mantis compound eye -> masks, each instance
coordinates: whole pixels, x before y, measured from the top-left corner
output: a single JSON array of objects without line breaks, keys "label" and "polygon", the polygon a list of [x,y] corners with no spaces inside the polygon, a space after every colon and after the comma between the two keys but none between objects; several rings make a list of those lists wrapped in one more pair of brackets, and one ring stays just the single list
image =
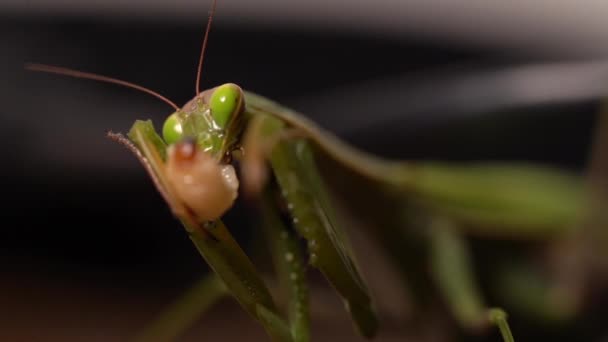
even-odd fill
[{"label": "mantis compound eye", "polygon": [[186,139],[176,143],[169,148],[166,166],[166,175],[180,200],[202,221],[214,220],[222,216],[232,206],[237,194],[239,183],[234,168],[230,165],[221,164],[210,154],[198,148],[194,140]]},{"label": "mantis compound eye", "polygon": [[236,85],[232,83],[227,83],[216,88],[211,96],[209,105],[214,121],[222,128],[226,128],[232,120],[238,113],[240,109],[242,101],[242,90]]},{"label": "mantis compound eye", "polygon": [[183,137],[182,122],[178,116],[178,112],[175,112],[169,116],[165,121],[163,125],[162,132],[163,138],[165,142],[169,145],[176,143],[182,139]]}]

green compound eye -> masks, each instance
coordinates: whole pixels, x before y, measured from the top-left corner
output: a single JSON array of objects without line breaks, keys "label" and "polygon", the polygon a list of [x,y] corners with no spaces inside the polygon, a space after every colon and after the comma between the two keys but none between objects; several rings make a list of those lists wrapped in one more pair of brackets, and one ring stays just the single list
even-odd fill
[{"label": "green compound eye", "polygon": [[216,88],[211,97],[210,102],[210,108],[212,116],[215,121],[221,128],[225,128],[235,114],[239,107],[242,95],[241,89],[236,85],[231,83],[227,83]]},{"label": "green compound eye", "polygon": [[183,135],[182,124],[176,112],[168,117],[165,121],[163,125],[162,134],[163,134],[163,138],[168,145],[174,144],[182,139]]}]

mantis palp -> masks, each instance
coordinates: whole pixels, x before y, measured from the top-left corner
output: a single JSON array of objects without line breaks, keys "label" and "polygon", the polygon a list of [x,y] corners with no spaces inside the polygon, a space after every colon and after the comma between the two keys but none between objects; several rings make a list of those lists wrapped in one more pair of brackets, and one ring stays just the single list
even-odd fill
[{"label": "mantis palp", "polygon": [[[487,310],[474,281],[464,234],[502,238],[547,239],[566,234],[578,225],[585,213],[587,199],[581,178],[557,170],[528,164],[482,163],[457,165],[437,162],[417,163],[382,159],[354,149],[306,119],[300,114],[233,84],[226,84],[201,92],[199,88],[203,59],[215,6],[214,0],[200,55],[196,83],[196,97],[181,108],[155,92],[121,80],[62,68],[32,64],[29,69],[117,83],[149,93],[168,103],[175,110],[163,124],[161,139],[150,121],[136,121],[127,137],[112,132],[108,136],[130,148],[142,163],[175,215],[184,225],[194,244],[231,293],[249,314],[259,321],[274,340],[309,340],[308,295],[306,288],[304,253],[298,243],[298,236],[306,240],[310,264],[321,271],[342,298],[360,332],[367,337],[375,336],[378,324],[373,304],[346,234],[340,228],[315,160],[318,154],[331,159],[350,172],[364,178],[389,197],[391,214],[404,215],[414,209],[423,219],[425,231],[418,232],[428,251],[422,262],[430,268],[431,277],[454,316],[464,327],[475,328],[490,323],[499,324],[506,341],[512,340],[503,313],[498,309]],[[263,222],[268,225],[280,280],[290,291],[288,318],[284,319],[270,292],[253,264],[238,245],[220,219],[236,200],[239,183],[262,201]],[[398,249],[399,239],[408,239],[395,227],[376,227],[380,242],[387,250]],[[285,225],[275,200],[277,193],[281,196],[295,232]],[[241,158],[244,179],[239,182],[231,164],[233,158]],[[266,163],[272,170],[272,175],[266,175]]]}]

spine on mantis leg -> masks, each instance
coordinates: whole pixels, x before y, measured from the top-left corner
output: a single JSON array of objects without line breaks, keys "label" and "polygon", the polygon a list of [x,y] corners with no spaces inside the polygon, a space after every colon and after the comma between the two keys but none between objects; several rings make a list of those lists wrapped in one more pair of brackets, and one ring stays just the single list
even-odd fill
[{"label": "spine on mantis leg", "polygon": [[303,254],[295,234],[286,228],[276,207],[273,189],[269,189],[265,192],[262,202],[262,224],[271,248],[272,254],[280,285],[287,296],[288,308],[288,315],[291,333],[294,342],[308,342],[310,338],[309,292],[306,280],[306,266]]},{"label": "spine on mantis leg", "polygon": [[[300,235],[307,240],[311,264],[322,272],[331,284],[343,297],[345,304],[361,334],[367,337],[373,337],[377,329],[377,321],[367,289],[356,267],[346,235],[336,227],[336,222],[329,207],[328,198],[313,160],[309,143],[301,138],[294,140],[279,140],[275,145],[270,154],[270,163],[293,221],[294,226]],[[260,128],[262,137],[269,138],[278,134],[285,128],[283,122],[273,117],[265,116],[264,121]]]}]

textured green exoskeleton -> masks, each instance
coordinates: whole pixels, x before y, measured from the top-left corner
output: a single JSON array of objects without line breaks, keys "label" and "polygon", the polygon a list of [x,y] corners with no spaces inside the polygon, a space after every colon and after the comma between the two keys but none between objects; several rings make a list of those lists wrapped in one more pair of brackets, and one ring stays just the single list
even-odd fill
[{"label": "textured green exoskeleton", "polygon": [[[319,269],[342,296],[357,325],[364,336],[373,337],[377,328],[376,318],[371,306],[371,299],[354,263],[351,249],[343,246],[348,243],[344,234],[339,232],[320,178],[316,171],[310,150],[305,141],[283,141],[279,140],[272,152],[270,161],[296,229],[307,241],[311,264]],[[166,120],[163,130],[166,140],[193,138],[202,150],[211,154],[220,162],[227,158],[237,147],[238,138],[243,130],[243,125],[254,117],[244,107],[242,91],[237,86],[228,84],[204,92]],[[269,116],[265,117],[267,124],[262,127],[260,139],[271,138],[284,129],[284,124],[278,119]],[[202,255],[212,246],[202,246],[203,241],[194,241]],[[273,321],[265,314],[267,323]],[[134,135],[130,137],[139,145]],[[207,227],[216,227],[208,223]]]},{"label": "textured green exoskeleton", "polygon": [[204,151],[212,154],[216,159],[220,160],[235,149],[243,127],[243,95],[241,90],[236,84],[226,84],[203,92],[166,119],[162,130],[164,141],[168,144],[173,144],[186,137],[194,138],[200,148]]},{"label": "textured green exoskeleton", "polygon": [[[290,292],[295,302],[291,306],[289,324],[283,321],[276,309],[272,298],[252,265],[220,220],[200,222],[191,214],[192,208],[173,190],[163,165],[169,157],[166,151],[167,143],[176,143],[186,139],[193,139],[202,153],[209,153],[219,164],[231,160],[231,153],[239,148],[239,139],[246,123],[252,116],[245,110],[242,91],[236,85],[228,84],[204,92],[167,118],[163,127],[164,141],[155,132],[150,122],[137,121],[128,135],[137,148],[136,152],[174,212],[184,225],[196,247],[229,290],[248,312],[259,320],[274,339],[284,340],[288,337],[298,341],[308,341],[307,300],[304,267],[299,260],[301,254],[292,238],[274,244],[274,249],[292,257],[301,266],[292,267],[286,287],[291,288]],[[371,307],[370,298],[354,264],[350,249],[345,248],[346,238],[342,233],[338,234],[332,213],[319,176],[309,171],[315,171],[313,159],[304,142],[279,141],[270,160],[296,230],[308,241],[311,264],[321,270],[344,298],[348,308],[362,333],[369,338],[375,334],[377,323]],[[272,226],[278,225],[270,206],[265,205],[265,219]],[[276,133],[284,127],[280,120],[270,117],[266,118],[275,125],[269,133]],[[283,228],[273,228],[276,233],[292,235]]]},{"label": "textured green exoskeleton", "polygon": [[[271,148],[269,156],[271,167],[298,233],[307,240],[311,265],[319,269],[345,300],[345,304],[363,335],[370,337],[375,334],[377,324],[368,291],[354,262],[354,255],[345,233],[341,231],[332,210],[321,178],[317,171],[309,142],[303,139],[277,141]],[[286,128],[284,122],[272,116],[259,114],[251,120],[259,120],[260,124],[252,125],[259,128],[258,139],[276,140]]]},{"label": "textured green exoskeleton", "polygon": [[[328,158],[348,173],[355,174],[371,184],[375,192],[390,200],[371,204],[360,211],[373,211],[374,206],[385,206],[379,211],[391,225],[378,224],[369,229],[411,284],[413,296],[431,298],[436,294],[428,290],[436,288],[452,315],[462,327],[475,329],[490,323],[498,326],[505,342],[513,342],[504,311],[486,307],[476,280],[467,237],[516,240],[550,241],[568,238],[588,215],[589,199],[582,177],[556,169],[525,163],[467,163],[419,162],[388,160],[356,150],[296,112],[230,83],[201,92],[181,108],[158,94],[139,86],[107,77],[49,66],[29,65],[30,69],[121,84],[153,94],[176,108],[163,124],[160,138],[150,121],[135,121],[127,137],[112,133],[108,135],[128,147],[140,160],[163,197],[217,277],[203,284],[210,297],[197,297],[205,307],[225,293],[231,294],[249,314],[259,322],[274,341],[310,341],[309,292],[306,280],[306,261],[321,272],[342,299],[358,330],[365,337],[373,337],[378,329],[378,321],[370,293],[357,265],[354,248],[332,209],[332,202],[316,157]],[[195,184],[203,194],[208,187],[238,185],[230,162],[242,153],[243,178],[252,177],[246,188],[259,196],[262,229],[274,260],[278,282],[286,294],[286,316],[271,294],[257,269],[223,223],[219,213],[202,215],[199,204],[179,191],[174,183]],[[549,282],[520,259],[495,264],[493,291],[513,308],[551,320],[560,321],[576,315],[577,302],[551,292]],[[174,174],[168,172],[168,166],[179,157],[192,164],[202,153],[207,172],[218,170],[213,181],[194,173]],[[160,325],[166,336],[175,336],[179,327]],[[200,312],[187,305],[178,305],[176,310],[191,313]],[[424,217],[423,223],[411,224],[411,213]],[[212,198],[211,202],[229,201],[225,207],[230,207],[234,198]],[[300,239],[307,243],[305,250],[300,244]],[[281,214],[286,214],[289,222],[285,223]],[[265,175],[266,165],[272,170]]]},{"label": "textured green exoskeleton", "polygon": [[[162,128],[162,138],[158,136],[150,122],[137,121],[129,133],[130,141],[119,135],[109,135],[126,145],[137,155],[174,213],[184,225],[194,244],[230,292],[252,316],[259,320],[273,339],[305,341],[309,339],[307,311],[307,293],[302,255],[308,253],[310,264],[321,271],[342,298],[358,329],[364,336],[373,337],[378,325],[370,295],[356,263],[355,253],[333,212],[328,194],[315,160],[317,153],[333,160],[343,168],[375,184],[378,191],[390,197],[399,217],[412,210],[449,222],[450,229],[427,226],[428,232],[420,235],[430,251],[424,261],[432,269],[433,277],[456,318],[465,326],[474,326],[481,322],[490,322],[499,325],[505,339],[510,340],[501,311],[486,309],[475,285],[463,236],[470,235],[491,239],[542,240],[560,239],[571,234],[588,214],[589,198],[582,178],[568,172],[527,163],[479,163],[459,164],[435,162],[414,162],[386,160],[354,149],[314,124],[300,114],[258,95],[242,91],[236,84],[226,84],[203,92],[168,117]],[[264,200],[264,221],[277,228],[267,229],[267,235],[287,233],[288,239],[273,243],[275,254],[293,255],[294,264],[276,263],[282,282],[289,290],[289,319],[284,319],[256,269],[218,217],[201,218],[187,200],[177,193],[165,168],[171,157],[167,149],[185,140],[193,140],[197,150],[210,156],[218,166],[226,166],[233,160],[235,150],[255,155],[259,164],[268,164],[272,170],[272,183],[277,185],[296,233],[308,243],[306,253],[299,250],[296,237],[290,229],[278,224],[270,201]],[[513,301],[528,302],[522,294],[528,284],[541,294],[549,290],[540,282],[529,282],[525,287],[520,280],[528,276],[535,279],[535,273],[511,265],[499,267],[497,291]],[[98,76],[51,67],[35,66],[36,70],[62,73],[75,76],[108,80]],[[256,149],[245,146],[243,137],[245,132],[262,142]],[[561,309],[537,309],[537,315],[551,316]],[[578,306],[567,306],[559,317],[571,316]],[[264,178],[258,178],[257,192],[265,192]],[[548,308],[556,300],[549,298],[538,305]],[[398,249],[398,243],[393,241],[385,245]],[[296,279],[287,280],[294,273]],[[535,311],[520,305],[524,310]]]},{"label": "textured green exoskeleton", "polygon": [[[243,306],[250,314],[259,319],[258,312],[258,307],[263,306],[270,311],[276,310],[274,302],[264,283],[252,263],[232,237],[222,222],[218,220],[211,222],[197,222],[188,217],[178,215],[195,246],[226,286],[230,292]],[[155,132],[150,121],[137,121],[129,132],[129,136],[144,156],[141,160],[149,166],[148,170],[169,204],[173,206],[181,200],[171,194],[164,175],[162,163],[166,155],[164,143]]]},{"label": "textured green exoskeleton", "polygon": [[[343,247],[347,242],[345,235],[339,232],[320,179],[316,172],[313,159],[306,142],[278,141],[270,157],[271,164],[297,231],[308,241],[311,264],[321,270],[346,301],[347,307],[364,336],[373,336],[377,325],[368,293],[355,266],[350,248]],[[201,149],[212,154],[220,162],[236,149],[239,136],[243,130],[243,125],[254,117],[245,108],[242,91],[235,85],[227,84],[202,93],[166,120],[163,130],[166,141],[174,141],[185,138],[193,138]],[[269,138],[281,132],[284,128],[283,122],[268,115],[260,139]],[[205,249],[198,248],[203,254]]]},{"label": "textured green exoskeleton", "polygon": [[[356,151],[297,114],[257,95],[242,92],[237,86],[229,84],[204,92],[168,118],[163,128],[164,141],[156,136],[149,124],[137,123],[129,136],[140,148],[147,160],[154,160],[142,145],[149,145],[161,158],[165,158],[164,142],[177,142],[185,138],[195,139],[197,146],[221,163],[229,161],[232,152],[243,147],[248,154],[247,146],[241,146],[243,133],[249,127],[256,127],[252,135],[267,143],[268,150],[259,155],[269,163],[295,230],[307,241],[310,264],[320,270],[342,297],[360,332],[369,338],[375,334],[377,323],[369,294],[356,264],[352,248],[345,233],[339,228],[322,180],[317,170],[312,146],[341,163],[344,167],[375,181],[382,188],[408,203],[453,222],[457,228],[433,228],[429,237],[434,257],[430,260],[443,293],[451,304],[455,316],[467,326],[492,322],[504,327],[504,322],[490,319],[475,288],[466,258],[459,262],[465,247],[460,247],[454,231],[485,236],[539,238],[558,235],[572,228],[583,214],[585,198],[581,181],[573,176],[551,169],[522,164],[494,164],[454,165],[435,163],[426,164],[388,161]],[[282,320],[266,290],[250,293],[245,289],[256,276],[242,270],[254,270],[245,257],[219,221],[207,222],[195,230],[185,221],[187,229],[198,232],[201,238],[193,237],[195,245],[245,308],[265,325],[270,335],[278,339],[308,340],[308,323],[292,307],[289,322]],[[302,297],[303,283],[287,282],[299,308],[305,307],[306,296]],[[270,206],[266,205],[266,221],[277,222]],[[264,289],[262,281],[255,280],[255,288]],[[297,129],[299,133],[290,137],[288,131]],[[146,144],[141,144],[144,132],[147,140]],[[461,276],[458,280],[448,274]],[[244,279],[236,275],[248,274]],[[291,235],[284,227],[279,229]]]}]

